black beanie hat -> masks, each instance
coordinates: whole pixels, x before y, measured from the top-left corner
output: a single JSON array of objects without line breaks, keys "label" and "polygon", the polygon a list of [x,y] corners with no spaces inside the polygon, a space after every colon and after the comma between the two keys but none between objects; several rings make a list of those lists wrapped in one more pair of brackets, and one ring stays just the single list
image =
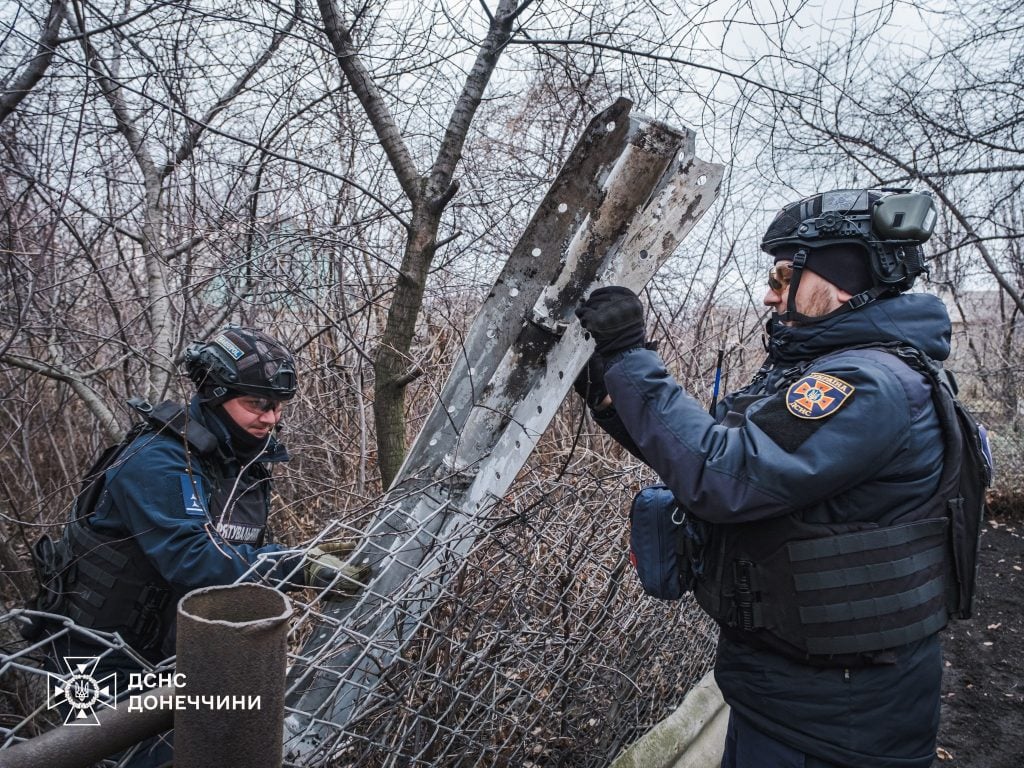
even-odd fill
[{"label": "black beanie hat", "polygon": [[[855,246],[836,244],[813,249],[806,248],[808,254],[805,267],[849,294],[856,295],[870,289],[874,284],[866,252]],[[774,262],[791,261],[799,248],[791,245],[783,245],[773,250]]]}]

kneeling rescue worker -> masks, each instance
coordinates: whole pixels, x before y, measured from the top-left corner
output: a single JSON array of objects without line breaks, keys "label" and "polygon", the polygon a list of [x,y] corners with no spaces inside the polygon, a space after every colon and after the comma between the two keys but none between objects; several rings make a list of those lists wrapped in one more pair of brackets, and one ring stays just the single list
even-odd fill
[{"label": "kneeling rescue worker", "polygon": [[576,312],[596,343],[595,357],[576,384],[601,426],[658,473],[680,507],[707,524],[703,569],[693,588],[697,601],[721,626],[714,676],[731,710],[722,768],[839,768],[929,768],[935,756],[942,668],[938,631],[948,622],[944,581],[950,558],[948,523],[938,494],[944,459],[943,433],[928,378],[894,349],[940,361],[949,356],[951,328],[943,303],[933,295],[906,292],[925,268],[920,245],[932,234],[936,213],[931,197],[904,191],[835,190],[788,204],[768,227],[760,247],[774,258],[763,303],[771,308],[765,364],[746,387],[725,397],[710,414],[675,382],[646,340],[642,302],[630,290],[619,287],[598,288]]},{"label": "kneeling rescue worker", "polygon": [[[34,607],[68,617],[83,628],[117,633],[141,656],[154,664],[174,654],[175,611],[180,598],[193,589],[232,583],[244,577],[290,588],[313,587],[345,595],[357,592],[367,574],[365,567],[347,565],[337,555],[351,550],[351,544],[322,545],[303,553],[275,556],[288,548],[272,542],[268,529],[271,495],[271,466],[290,457],[275,437],[285,404],[296,395],[297,377],[293,356],[282,344],[260,330],[231,326],[204,342],[194,343],[185,351],[186,370],[197,390],[187,407],[168,401],[154,408],[139,400],[132,403],[146,418],[118,445],[106,451],[86,478],[59,543],[44,538],[35,548],[42,589]],[[98,657],[107,647],[89,641],[82,632],[53,639],[52,664],[60,673],[64,657]],[[105,653],[94,675],[117,674],[118,693],[127,690],[128,675],[139,670],[125,655]],[[168,747],[147,749],[128,765],[160,765],[171,757]],[[37,626],[38,633],[54,627]]]}]

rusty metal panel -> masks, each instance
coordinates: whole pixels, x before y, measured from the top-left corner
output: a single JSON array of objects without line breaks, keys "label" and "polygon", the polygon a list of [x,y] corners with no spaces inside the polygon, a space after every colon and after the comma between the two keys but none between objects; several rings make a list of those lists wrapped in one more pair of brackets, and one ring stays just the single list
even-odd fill
[{"label": "rusty metal panel", "polygon": [[618,284],[641,290],[717,197],[724,169],[694,158],[694,135],[631,113],[631,104],[622,98],[591,121],[517,245],[468,333],[463,353],[353,558],[373,564],[374,578],[360,597],[329,604],[290,672],[285,729],[286,759],[298,765],[319,764],[336,749],[344,725],[359,715],[361,706],[436,600],[444,582],[486,530],[485,513],[494,500],[506,492],[552,418],[593,348],[574,318],[574,308],[599,285]]}]

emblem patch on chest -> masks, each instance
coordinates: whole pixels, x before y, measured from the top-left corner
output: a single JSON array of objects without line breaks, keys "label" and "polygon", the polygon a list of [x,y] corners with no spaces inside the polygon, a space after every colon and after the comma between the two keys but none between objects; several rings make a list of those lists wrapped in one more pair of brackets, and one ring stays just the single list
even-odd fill
[{"label": "emblem patch on chest", "polygon": [[855,390],[853,386],[831,375],[819,373],[811,373],[801,378],[790,387],[786,396],[786,408],[792,414],[803,419],[821,419],[834,413],[848,400]]}]

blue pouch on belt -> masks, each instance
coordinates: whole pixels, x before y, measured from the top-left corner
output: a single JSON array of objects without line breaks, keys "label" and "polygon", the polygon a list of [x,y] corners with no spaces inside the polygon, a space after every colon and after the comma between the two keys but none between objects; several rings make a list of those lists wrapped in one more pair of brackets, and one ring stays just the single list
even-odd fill
[{"label": "blue pouch on belt", "polygon": [[705,537],[702,522],[687,515],[685,510],[677,503],[671,491],[664,484],[645,487],[634,497],[630,512],[630,560],[636,570],[644,590],[648,595],[665,600],[677,600],[692,589],[703,568],[702,548]]}]

